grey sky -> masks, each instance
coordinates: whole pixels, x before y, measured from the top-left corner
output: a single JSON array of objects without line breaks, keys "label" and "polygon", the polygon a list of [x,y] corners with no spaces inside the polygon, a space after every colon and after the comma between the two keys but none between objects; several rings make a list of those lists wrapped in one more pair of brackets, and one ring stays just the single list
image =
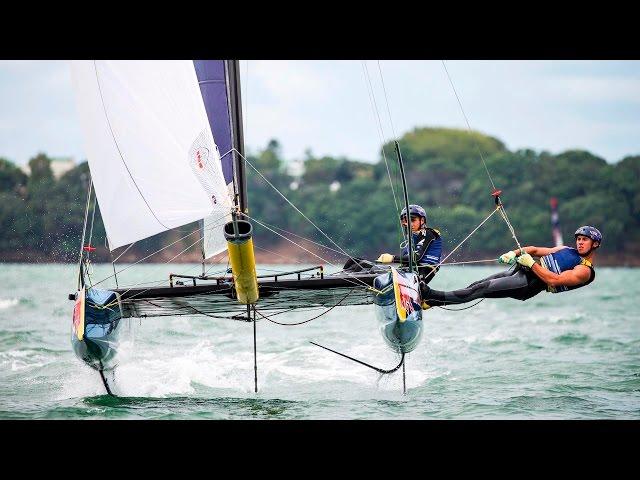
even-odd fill
[{"label": "grey sky", "polygon": [[[241,61],[246,146],[251,152],[263,148],[272,137],[280,141],[285,159],[303,158],[305,149],[310,148],[314,155],[345,156],[354,160],[377,161],[381,138],[386,141],[417,126],[467,127],[441,62],[437,61],[380,61],[384,83],[383,91],[377,60],[366,62],[377,108],[376,113],[369,95],[367,79],[362,61],[259,61]],[[612,162],[640,152],[640,61],[447,61],[446,64],[472,128],[501,139],[510,149],[529,148],[557,153],[572,148],[586,149]],[[40,150],[52,156],[72,156],[78,161],[85,158],[75,106],[68,61],[0,61],[0,155],[22,165]],[[377,122],[377,114],[381,120],[382,134]],[[384,91],[389,101],[388,111]]]}]

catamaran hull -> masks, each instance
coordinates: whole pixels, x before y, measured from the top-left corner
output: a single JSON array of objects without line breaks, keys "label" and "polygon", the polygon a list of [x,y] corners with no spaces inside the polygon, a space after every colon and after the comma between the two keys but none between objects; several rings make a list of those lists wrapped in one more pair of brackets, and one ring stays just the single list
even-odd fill
[{"label": "catamaran hull", "polygon": [[[84,298],[77,298],[74,313],[74,322],[71,340],[73,349],[77,357],[91,367],[99,371],[106,371],[114,369],[117,365],[118,359],[119,338],[122,325],[122,315],[118,295],[114,292],[92,288],[88,290],[79,290],[77,297],[84,294]],[[83,301],[84,305],[80,306]]]},{"label": "catamaran hull", "polygon": [[418,278],[415,274],[393,271],[380,275],[373,281],[373,286],[378,292],[373,295],[376,316],[383,339],[393,349],[402,353],[408,353],[414,350],[419,344],[423,332],[422,313],[420,303]]}]

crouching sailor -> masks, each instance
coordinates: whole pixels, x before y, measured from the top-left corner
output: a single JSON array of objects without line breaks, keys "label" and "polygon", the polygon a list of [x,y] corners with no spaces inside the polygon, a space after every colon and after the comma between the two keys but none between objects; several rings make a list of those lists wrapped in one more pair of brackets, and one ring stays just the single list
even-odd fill
[{"label": "crouching sailor", "polygon": [[[430,282],[439,268],[435,267],[440,263],[442,252],[442,239],[439,230],[427,226],[427,217],[425,209],[419,205],[409,205],[409,214],[411,225],[412,241],[415,263],[418,267],[419,275],[425,285]],[[408,263],[408,246],[406,240],[401,244],[402,250],[400,256],[395,256],[388,253],[382,253],[376,261],[383,263]],[[407,223],[407,214],[406,208],[402,210],[400,217],[402,225],[406,227]]]},{"label": "crouching sailor", "polygon": [[[510,269],[475,282],[464,289],[452,291],[436,291],[426,285],[421,285],[423,307],[436,306],[464,303],[481,298],[512,298],[524,301],[545,290],[554,293],[564,292],[585,286],[591,283],[595,277],[594,263],[595,251],[602,244],[602,235],[599,230],[591,226],[582,226],[575,231],[576,248],[562,246],[551,248],[529,246],[503,254],[498,258],[499,263],[515,265],[515,269]],[[540,263],[536,263],[532,256],[540,257]]]}]

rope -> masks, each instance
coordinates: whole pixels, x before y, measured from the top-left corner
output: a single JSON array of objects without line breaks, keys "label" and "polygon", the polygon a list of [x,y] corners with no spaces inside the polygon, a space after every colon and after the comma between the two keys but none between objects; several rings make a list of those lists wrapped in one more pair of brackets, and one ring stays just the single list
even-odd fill
[{"label": "rope", "polygon": [[[171,262],[191,248],[195,245],[200,242],[200,236],[196,241],[189,245],[184,249],[173,257],[163,264],[167,264]],[[136,286],[140,284],[135,284],[127,287],[127,290],[126,290],[120,294],[123,295],[127,293],[132,290]],[[151,288],[144,290],[135,295],[133,295],[126,300],[135,298],[137,295],[141,295],[145,293],[151,289]],[[119,301],[117,300],[104,306],[107,307],[117,303]],[[166,281],[164,280],[158,282],[154,282],[157,284]],[[200,231],[198,230],[191,233],[197,233]],[[213,225],[212,228],[218,226],[220,225]],[[149,283],[148,281],[144,283]]]},{"label": "rope", "polygon": [[[127,270],[149,258],[152,256],[157,254],[181,241],[194,234],[200,232],[200,228],[193,231],[182,237],[150,254],[136,262],[118,271],[117,274]],[[106,277],[94,285],[95,286],[113,277],[115,275],[111,275]],[[218,221],[226,217],[226,214],[225,217],[221,217],[213,221]],[[220,225],[212,225],[210,228],[211,229]],[[194,244],[200,241],[200,236],[197,241]],[[163,263],[168,263],[172,260]]]},{"label": "rope", "polygon": [[442,261],[432,268],[432,269],[425,277],[425,279],[434,274],[438,268],[467,240],[497,212],[501,208],[498,205],[480,224],[447,255]]},{"label": "rope", "polygon": [[518,247],[518,248],[523,249],[522,248],[519,241],[518,240],[513,227],[507,216],[506,211],[503,204],[502,203],[498,198],[502,218],[504,219],[509,229],[513,239],[514,239]]},{"label": "rope", "polygon": [[296,326],[304,324],[316,319],[326,314],[333,309],[341,304],[346,298],[352,294],[354,290],[352,289],[337,303],[329,308],[325,311],[318,315],[309,319],[300,322],[294,323],[284,323],[275,321],[268,317],[263,315],[255,309],[255,305],[253,308],[254,312],[258,314],[261,317],[267,320],[272,323],[284,326]]},{"label": "rope", "polygon": [[443,263],[441,266],[458,265],[468,264],[479,263],[483,263],[494,262],[497,260],[494,258],[491,259],[477,260],[470,261],[454,262]]},{"label": "rope", "polygon": [[466,310],[472,308],[476,306],[480,303],[485,300],[485,298],[481,298],[479,301],[472,305],[467,307],[457,309],[449,308],[442,306],[435,306],[438,308],[451,311],[459,311]]},{"label": "rope", "polygon": [[[459,97],[452,80],[445,63],[443,59],[441,62],[443,66],[460,108],[466,123],[469,133],[473,134],[467,117]],[[513,238],[520,249],[522,248],[518,240],[513,227],[507,216],[504,206],[498,196],[498,205],[501,209],[501,216],[505,221],[510,231]],[[471,136],[472,140],[481,159],[487,174],[495,192],[497,190],[479,146],[479,145],[475,138]]]},{"label": "rope", "polygon": [[377,62],[384,94],[388,114],[392,130],[393,138],[397,138],[395,131],[389,106],[389,103],[387,94],[384,82],[384,80],[381,68],[380,61],[378,60]]},{"label": "rope", "polygon": [[313,222],[302,212],[276,187],[257,169],[253,165],[246,157],[236,150],[236,153],[253,169],[270,186],[290,205],[308,221],[312,225],[333,244],[345,255],[352,260],[357,263],[355,259],[347,252],[334,241],[321,229]]},{"label": "rope", "polygon": [[[97,197],[98,196],[94,195],[93,209],[90,227],[89,237],[87,245],[91,248],[93,230],[95,217],[96,207],[97,201]],[[90,259],[91,249],[89,248],[87,251],[85,262],[86,268],[87,277],[89,281],[90,287],[93,287],[91,276],[93,272],[90,272],[89,266],[90,264]]]},{"label": "rope", "polygon": [[338,253],[342,255],[342,252],[327,246],[318,242],[316,242],[310,239],[286,230],[281,228],[274,225],[269,224],[265,222],[262,222],[262,226],[267,225],[272,228],[279,230],[282,232],[296,237],[314,244],[328,250]]},{"label": "rope", "polygon": [[[291,243],[321,260],[337,269],[340,269],[340,267],[327,260],[293,241],[284,236],[272,229],[267,226],[257,219],[250,216],[246,214],[242,214],[248,218],[254,221],[273,233],[281,237]],[[352,284],[354,280],[360,283],[364,287],[372,291],[377,292],[376,290],[369,286],[364,282],[356,277],[352,279],[348,279]],[[349,256],[354,262],[358,263],[356,260]]]},{"label": "rope", "polygon": [[[468,128],[469,133],[472,134],[472,131],[468,120],[460,99],[447,69],[444,61],[442,60],[442,64],[453,90],[459,105]],[[496,187],[490,174],[483,156],[478,144],[474,137],[472,135],[472,139],[474,143],[482,161],[487,174],[495,191]]]},{"label": "rope", "polygon": [[92,190],[92,180],[90,180],[88,188],[87,199],[85,211],[85,215],[81,242],[79,254],[79,265],[78,265],[80,272],[78,280],[78,289],[79,291],[82,278],[82,263],[86,230],[88,219],[88,214],[90,206],[90,202]]},{"label": "rope", "polygon": [[137,241],[132,243],[119,255],[118,256],[115,260],[113,260],[114,263],[118,260],[131,248],[137,243]]},{"label": "rope", "polygon": [[397,215],[401,236],[403,231],[400,219],[400,210],[391,175],[384,147],[384,134],[382,124],[377,106],[373,89],[366,64],[366,61],[362,61],[363,68],[368,85],[368,91],[370,100],[374,113],[374,117],[377,121],[382,149],[382,154],[385,164],[391,188]]}]

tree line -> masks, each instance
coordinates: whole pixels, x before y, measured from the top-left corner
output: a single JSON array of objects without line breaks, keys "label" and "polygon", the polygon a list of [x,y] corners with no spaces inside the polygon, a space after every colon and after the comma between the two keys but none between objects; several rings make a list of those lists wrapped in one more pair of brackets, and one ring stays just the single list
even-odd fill
[{"label": "tree line", "polygon": [[[398,139],[405,167],[410,202],[423,205],[428,212],[428,224],[442,231],[446,253],[450,251],[496,208],[492,194],[494,186],[502,191],[501,199],[519,241],[524,245],[552,245],[549,199],[558,198],[560,223],[565,244],[571,244],[576,227],[586,224],[597,226],[604,234],[602,253],[609,264],[635,264],[640,252],[640,156],[628,156],[613,165],[585,150],[571,150],[558,154],[528,149],[509,151],[500,140],[477,132],[439,128],[417,128]],[[394,142],[386,143],[376,164],[339,157],[316,157],[309,150],[303,160],[304,168],[300,176],[291,176],[278,141],[272,140],[265,148],[246,157],[250,163],[317,226],[312,225],[292,207],[259,175],[247,167],[249,214],[297,243],[304,237],[331,248],[316,251],[324,258],[336,262],[344,260],[343,250],[354,256],[374,258],[383,252],[396,253],[402,240],[397,213],[403,206],[402,189]],[[0,157],[0,260],[9,261],[49,260],[54,261],[73,261],[77,259],[84,220],[86,197],[90,177],[87,162],[82,163],[58,179],[54,178],[47,155],[39,154],[29,161],[30,175],[26,174],[10,161]],[[502,218],[495,213],[449,260],[488,259],[515,247],[515,241]],[[129,252],[129,260],[152,251],[181,236],[194,225],[180,228],[180,232],[166,232],[141,242]],[[105,246],[105,234],[97,205],[92,232],[92,243],[97,249],[93,255],[96,261],[110,261],[112,257]],[[256,245],[268,251],[288,242],[256,222],[255,233]],[[184,241],[165,251],[165,256],[174,255],[187,245]]]}]

